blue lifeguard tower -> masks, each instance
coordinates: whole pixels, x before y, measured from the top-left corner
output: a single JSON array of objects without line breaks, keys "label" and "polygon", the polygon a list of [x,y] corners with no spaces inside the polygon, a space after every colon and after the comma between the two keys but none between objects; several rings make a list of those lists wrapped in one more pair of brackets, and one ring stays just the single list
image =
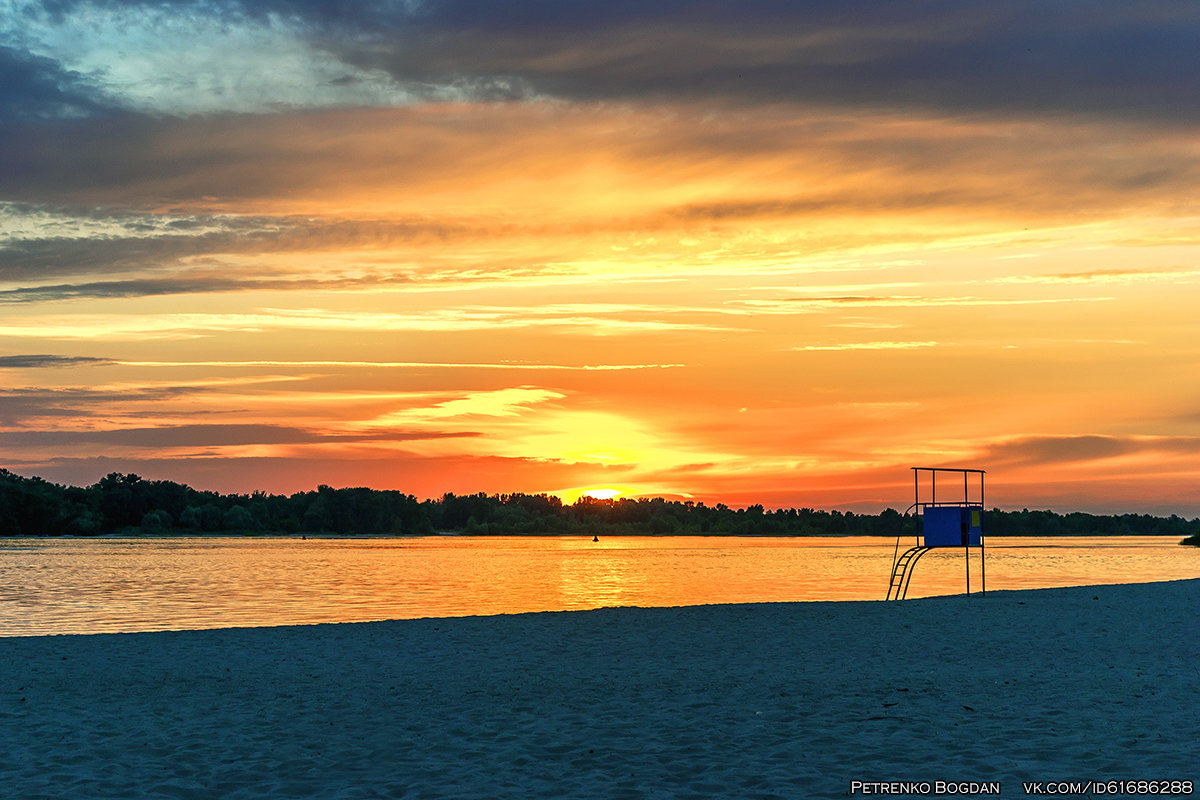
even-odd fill
[{"label": "blue lifeguard tower", "polygon": [[[902,517],[902,526],[897,538],[887,599],[905,599],[915,563],[926,553],[935,548],[962,547],[966,571],[966,594],[970,595],[970,554],[972,549],[978,549],[980,558],[981,593],[986,595],[985,548],[982,526],[985,470],[936,467],[913,467],[914,483],[914,501]],[[899,548],[906,524],[911,516],[917,524],[915,544],[901,554]],[[927,478],[928,488],[923,496],[921,478]],[[938,497],[939,475],[941,479],[942,499]],[[977,483],[977,493],[972,493],[972,483]]]}]

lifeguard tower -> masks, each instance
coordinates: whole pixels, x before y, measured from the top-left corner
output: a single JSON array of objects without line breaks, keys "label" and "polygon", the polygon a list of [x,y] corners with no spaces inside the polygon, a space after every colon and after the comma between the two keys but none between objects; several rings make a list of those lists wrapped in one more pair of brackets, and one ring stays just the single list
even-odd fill
[{"label": "lifeguard tower", "polygon": [[[887,599],[905,599],[914,566],[923,555],[935,548],[962,547],[966,572],[966,593],[970,595],[970,555],[972,548],[979,550],[981,592],[986,595],[985,562],[985,548],[982,524],[984,501],[984,470],[934,467],[913,467],[914,483],[914,501],[902,517],[902,526],[897,538]],[[905,537],[905,528],[910,517],[914,518],[917,528],[915,544],[901,554],[899,550],[901,539]],[[977,482],[977,493],[972,493],[972,485]],[[928,487],[922,492],[923,478]]]}]

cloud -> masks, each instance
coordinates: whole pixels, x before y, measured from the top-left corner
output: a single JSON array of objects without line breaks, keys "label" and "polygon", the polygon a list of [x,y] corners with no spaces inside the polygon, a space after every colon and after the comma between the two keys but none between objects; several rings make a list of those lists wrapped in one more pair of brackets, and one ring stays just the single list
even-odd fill
[{"label": "cloud", "polygon": [[1200,60],[1195,46],[1200,13],[1179,4],[1129,4],[1111,0],[1088,4],[1026,0],[967,6],[949,1],[861,2],[849,5],[821,0],[793,4],[769,0],[699,5],[668,1],[639,4],[524,2],[497,7],[477,0],[427,4],[411,19],[377,33],[361,46],[346,41],[337,46],[345,60],[382,69],[399,78],[438,82],[459,75],[512,78],[553,96],[590,99],[691,97],[951,110],[955,112],[1002,111],[1060,111],[1194,119]]},{"label": "cloud", "polygon": [[1161,436],[1066,435],[1062,436],[1036,436],[1019,438],[994,444],[985,449],[983,461],[1012,467],[1079,464],[1129,456],[1154,455],[1194,456],[1200,454],[1200,437],[1184,436],[1165,437]]},{"label": "cloud", "polygon": [[[496,227],[462,219],[446,220],[401,216],[388,219],[349,219],[259,215],[103,212],[95,208],[70,209],[32,204],[0,203],[0,278],[15,280],[70,275],[190,268],[185,275],[171,275],[141,284],[108,281],[80,286],[45,286],[6,291],[5,298],[12,301],[70,296],[119,296],[237,290],[241,281],[226,274],[215,274],[193,266],[207,262],[218,264],[229,257],[354,251],[361,262],[368,254],[399,246],[425,246],[500,234]],[[376,270],[370,279],[378,283],[402,281],[407,277],[392,271]],[[247,288],[284,288],[264,279],[246,279]],[[301,284],[291,288],[313,288]]]},{"label": "cloud", "polygon": [[126,366],[151,367],[287,367],[301,368],[322,367],[384,369],[430,369],[546,371],[572,371],[593,372],[670,369],[682,367],[683,364],[596,364],[572,365],[518,361],[486,362],[448,362],[310,360],[289,361],[274,360],[264,361],[103,361]]},{"label": "cloud", "polygon": [[332,434],[289,426],[265,424],[190,424],[188,425],[94,430],[55,430],[47,431],[29,430],[0,432],[0,444],[21,447],[49,448],[90,444],[140,448],[203,447],[221,447],[262,444],[316,444],[382,442],[471,437],[478,436],[475,432],[408,431],[397,430],[380,433]]},{"label": "cloud", "polygon": [[[108,420],[120,418],[145,419],[155,417],[173,417],[180,413],[170,405],[173,401],[184,400],[188,402],[185,413],[190,416],[214,413],[193,402],[199,397],[215,395],[232,387],[249,387],[302,381],[300,376],[254,375],[250,376],[138,383],[132,382],[68,386],[0,388],[0,420],[4,425],[29,427],[28,421],[42,417],[64,417],[73,416],[83,419],[99,418]],[[12,368],[30,363],[24,359],[35,358],[31,366],[55,364],[54,357],[35,357],[17,356]],[[62,364],[69,367],[108,366],[117,362],[91,361],[75,361]]]},{"label": "cloud", "polygon": [[241,12],[231,3],[56,3],[53,8],[40,9],[38,4],[25,4],[21,14],[7,14],[8,37],[43,59],[52,59],[68,70],[88,75],[96,87],[124,109],[162,114],[242,113],[329,106],[400,105],[423,95],[437,96],[436,87],[402,86],[381,70],[362,69],[341,60],[322,45],[320,33],[292,12],[253,16]]},{"label": "cloud", "polygon": [[1015,221],[1081,221],[1134,209],[1183,207],[1200,177],[1200,158],[1188,133],[1136,124],[1117,126],[1065,120],[959,120],[819,108],[742,110],[693,104],[606,107],[518,103],[505,105],[328,111],[308,114],[175,119],[134,116],[0,126],[0,186],[9,202],[0,271],[10,278],[177,265],[189,259],[286,253],[389,252],[405,264],[434,257],[439,246],[475,244],[480,256],[460,270],[491,265],[489,243],[542,248],[509,268],[560,263],[583,242],[599,250],[624,235],[686,230],[698,239],[759,226],[807,224],[806,243],[830,229],[846,240],[848,219],[872,214],[910,237],[929,236],[928,225],[1010,229]]},{"label": "cloud", "polygon": [[25,369],[74,367],[83,366],[105,366],[115,364],[113,360],[104,358],[75,356],[44,355],[22,355],[0,356],[0,369]]},{"label": "cloud", "polygon": [[411,408],[390,413],[369,422],[369,426],[390,425],[406,422],[467,417],[514,417],[526,412],[532,406],[567,397],[562,392],[528,386],[523,386],[483,392],[473,392],[423,408]]},{"label": "cloud", "polygon": [[[674,331],[731,331],[737,328],[684,320],[667,321],[630,315],[631,308],[623,304],[586,306],[548,304],[539,306],[452,306],[405,313],[353,311],[319,308],[261,308],[241,313],[165,313],[150,315],[78,314],[50,314],[0,320],[0,336],[65,340],[119,340],[140,341],[196,338],[221,333],[259,333],[276,330],[363,332],[373,333],[416,331],[448,332],[540,328],[566,329],[592,336],[606,336]],[[652,312],[660,307],[648,306],[645,312]]]},{"label": "cloud", "polygon": [[0,389],[0,425],[24,428],[37,427],[45,418],[78,420],[119,416],[121,408],[132,414],[136,408],[146,416],[140,405],[147,403],[157,404],[200,391],[181,387],[162,387],[123,391],[115,389],[53,388],[24,388]]},{"label": "cloud", "polygon": [[0,304],[46,302],[75,299],[128,298],[188,294],[206,294],[259,291],[333,291],[375,288],[403,283],[407,279],[378,276],[322,280],[306,279],[272,279],[258,278],[242,279],[211,275],[152,278],[94,282],[75,284],[58,284],[0,290]]},{"label": "cloud", "polygon": [[966,5],[948,0],[866,0],[849,5],[831,0],[686,3],[675,0],[599,3],[528,0],[498,4],[483,0],[343,4],[205,0],[169,4],[95,2],[17,3],[0,17],[0,30],[22,55],[52,62],[60,76],[19,82],[41,113],[59,107],[88,110],[61,74],[87,74],[94,103],[110,98],[125,108],[159,114],[271,113],[291,109],[550,97],[562,100],[688,100],[917,108],[952,113],[1065,112],[1137,118],[1197,119],[1195,97],[1200,91],[1200,12],[1186,3],[1099,0],[1083,5],[1067,0],[1016,0]]},{"label": "cloud", "polygon": [[808,345],[792,347],[796,351],[843,351],[866,350],[872,351],[881,350],[905,350],[929,348],[939,346],[939,342],[933,341],[874,341],[870,342],[864,342],[842,343],[826,345]]},{"label": "cloud", "polygon": [[1067,303],[1089,303],[1109,301],[1114,298],[1108,297],[1014,298],[969,296],[912,296],[862,295],[858,296],[820,296],[773,299],[728,301],[728,306],[733,310],[742,309],[741,313],[790,315],[832,309],[879,308],[921,308],[938,307],[953,308],[1040,305]]},{"label": "cloud", "polygon": [[88,82],[83,75],[65,68],[53,59],[38,56],[12,47],[0,45],[0,120],[41,120],[59,118],[79,118],[109,111],[112,107]]},{"label": "cloud", "polygon": [[1041,275],[1017,275],[996,279],[995,283],[1064,285],[1079,284],[1116,284],[1120,285],[1143,282],[1156,282],[1165,280],[1176,281],[1200,278],[1200,267],[1190,266],[1181,266],[1167,269],[1111,269]]}]

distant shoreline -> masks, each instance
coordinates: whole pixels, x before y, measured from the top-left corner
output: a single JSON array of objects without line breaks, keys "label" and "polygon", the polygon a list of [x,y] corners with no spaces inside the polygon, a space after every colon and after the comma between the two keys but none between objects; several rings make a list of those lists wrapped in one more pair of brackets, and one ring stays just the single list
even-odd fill
[{"label": "distant shoreline", "polygon": [[[69,534],[34,534],[0,535],[0,539],[108,540],[235,539],[344,540],[433,539],[441,537],[472,538],[557,538],[578,539],[593,537],[593,533],[480,533],[446,532],[412,534],[398,533],[365,533],[361,534],[320,532],[296,533],[263,531],[171,532],[146,532],[135,529],[121,532],[91,535]],[[868,533],[756,534],[735,534],[715,532],[680,532],[659,534],[625,531],[605,532],[600,538],[682,538],[686,537],[764,539],[772,538],[793,539],[894,538],[884,534]],[[1172,534],[1152,533],[1062,533],[1034,535],[1022,533],[988,534],[987,539],[1034,538],[1058,539],[1073,538],[1171,538]],[[1200,538],[1190,537],[1180,544],[1200,545]],[[911,534],[905,533],[903,539],[911,538]]]},{"label": "distant shoreline", "polygon": [[[167,481],[147,481],[136,475],[110,474],[91,487],[66,487],[0,470],[0,517],[5,535],[61,536],[286,535],[410,536],[455,533],[469,535],[572,535],[595,536],[639,535],[808,536],[895,536],[917,531],[914,517],[891,508],[872,514],[805,508],[767,509],[757,504],[741,508],[660,498],[596,499],[585,495],[569,506],[556,496],[541,494],[446,494],[435,500],[422,500],[399,491],[320,486],[315,490],[286,496],[261,493],[222,495]],[[1026,509],[1009,511],[994,508],[983,511],[985,536],[1152,535],[1200,538],[1200,520],[1139,514],[1103,515]]]}]

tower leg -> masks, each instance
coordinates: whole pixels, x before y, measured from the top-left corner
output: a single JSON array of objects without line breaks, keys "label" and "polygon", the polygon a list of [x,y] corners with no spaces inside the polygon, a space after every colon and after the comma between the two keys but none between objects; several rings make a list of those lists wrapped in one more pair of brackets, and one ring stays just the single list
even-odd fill
[{"label": "tower leg", "polygon": [[984,541],[981,533],[980,539],[981,557],[981,580],[982,586],[981,588],[983,596],[986,596],[986,557]]}]

